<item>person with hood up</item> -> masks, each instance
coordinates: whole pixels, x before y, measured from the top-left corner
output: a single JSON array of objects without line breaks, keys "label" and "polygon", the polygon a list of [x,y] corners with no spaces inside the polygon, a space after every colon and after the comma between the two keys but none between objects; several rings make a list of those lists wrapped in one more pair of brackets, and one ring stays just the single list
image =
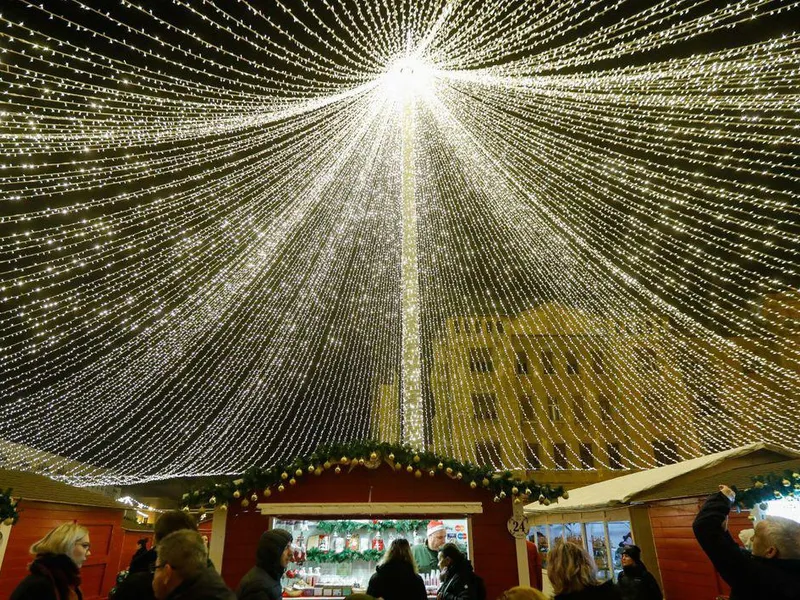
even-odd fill
[{"label": "person with hood up", "polygon": [[623,548],[621,558],[623,569],[618,578],[618,587],[623,600],[663,600],[662,592],[654,576],[647,569],[641,560],[641,549],[635,545],[628,545]]},{"label": "person with hood up", "polygon": [[385,600],[427,600],[427,595],[425,585],[417,570],[417,566],[414,560],[408,540],[401,538],[394,540],[370,579],[367,590],[368,595]]},{"label": "person with hood up", "polygon": [[483,600],[487,595],[482,581],[474,572],[472,565],[456,544],[452,543],[446,543],[440,548],[438,556],[438,563],[441,574],[442,582],[437,594],[437,600]]},{"label": "person with hood up", "polygon": [[281,578],[292,557],[291,545],[293,538],[289,531],[282,529],[271,529],[262,534],[258,546],[256,556],[256,565],[247,572],[240,582],[237,593],[238,600],[280,600],[282,596]]}]

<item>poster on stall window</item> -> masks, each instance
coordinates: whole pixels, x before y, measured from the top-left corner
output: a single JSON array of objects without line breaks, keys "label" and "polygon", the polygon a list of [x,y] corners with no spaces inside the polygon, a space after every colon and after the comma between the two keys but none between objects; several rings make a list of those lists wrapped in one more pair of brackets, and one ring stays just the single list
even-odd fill
[{"label": "poster on stall window", "polygon": [[446,543],[456,543],[463,551],[468,553],[469,546],[468,537],[468,532],[466,520],[462,519],[442,519],[446,529]]}]

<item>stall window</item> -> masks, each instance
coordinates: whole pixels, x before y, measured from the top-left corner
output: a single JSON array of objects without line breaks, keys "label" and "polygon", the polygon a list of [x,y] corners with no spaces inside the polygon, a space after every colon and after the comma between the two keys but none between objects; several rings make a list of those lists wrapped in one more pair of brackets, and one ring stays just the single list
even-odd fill
[{"label": "stall window", "polygon": [[629,521],[611,521],[607,523],[608,529],[608,537],[611,551],[612,567],[612,571],[617,571],[622,569],[621,556],[624,545],[634,544],[631,527]]},{"label": "stall window", "polygon": [[546,569],[547,563],[547,557],[550,546],[547,531],[547,525],[538,525],[540,526],[535,526],[530,529],[528,535],[528,540],[535,544],[538,550],[542,560],[542,567]]},{"label": "stall window", "polygon": [[609,562],[609,556],[604,523],[602,522],[591,522],[586,524],[587,548],[590,554],[593,558],[598,570],[597,575],[600,580],[606,580],[614,578],[614,572]]},{"label": "stall window", "polygon": [[583,546],[583,529],[581,523],[566,523],[564,526],[564,534],[565,541],[581,546]]}]

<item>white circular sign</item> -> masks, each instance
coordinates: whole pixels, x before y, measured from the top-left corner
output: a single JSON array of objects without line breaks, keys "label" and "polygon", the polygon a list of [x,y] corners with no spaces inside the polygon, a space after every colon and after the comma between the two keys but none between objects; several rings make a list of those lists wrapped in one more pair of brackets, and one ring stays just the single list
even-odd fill
[{"label": "white circular sign", "polygon": [[527,517],[523,516],[512,516],[507,523],[507,529],[512,536],[516,538],[526,538],[529,529]]}]

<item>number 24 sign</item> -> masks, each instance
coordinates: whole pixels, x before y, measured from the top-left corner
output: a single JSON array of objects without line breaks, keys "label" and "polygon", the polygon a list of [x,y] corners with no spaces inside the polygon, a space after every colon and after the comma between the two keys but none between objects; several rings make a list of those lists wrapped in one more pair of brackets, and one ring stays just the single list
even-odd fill
[{"label": "number 24 sign", "polygon": [[508,520],[507,525],[508,532],[515,538],[525,538],[527,535],[529,527],[527,518],[523,516],[512,517]]}]

